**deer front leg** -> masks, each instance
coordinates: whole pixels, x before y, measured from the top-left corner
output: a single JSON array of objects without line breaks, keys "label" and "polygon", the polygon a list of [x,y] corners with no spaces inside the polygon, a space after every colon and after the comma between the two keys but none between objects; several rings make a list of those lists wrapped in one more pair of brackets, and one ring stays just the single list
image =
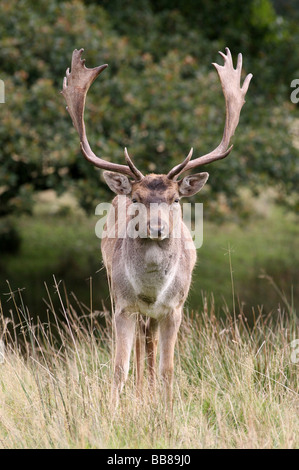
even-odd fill
[{"label": "deer front leg", "polygon": [[135,315],[122,311],[115,315],[116,350],[115,355],[114,378],[112,392],[112,403],[117,406],[120,393],[128,376],[130,357],[134,337],[135,329]]},{"label": "deer front leg", "polygon": [[136,342],[136,347],[135,345],[136,353],[136,364],[137,386],[137,396],[140,397],[142,396],[143,384],[144,367],[145,355],[145,341],[146,323],[142,316],[138,315],[137,323]]},{"label": "deer front leg", "polygon": [[156,372],[155,368],[156,364],[157,349],[158,337],[157,332],[158,334],[158,321],[153,318],[150,318],[147,326],[146,333],[146,344],[148,364],[149,374],[149,380],[153,395],[155,396],[156,378]]},{"label": "deer front leg", "polygon": [[175,310],[168,315],[161,321],[159,326],[160,346],[160,372],[165,388],[165,397],[166,405],[172,409],[172,394],[173,382],[174,360],[174,350],[178,332],[181,321],[181,308]]}]

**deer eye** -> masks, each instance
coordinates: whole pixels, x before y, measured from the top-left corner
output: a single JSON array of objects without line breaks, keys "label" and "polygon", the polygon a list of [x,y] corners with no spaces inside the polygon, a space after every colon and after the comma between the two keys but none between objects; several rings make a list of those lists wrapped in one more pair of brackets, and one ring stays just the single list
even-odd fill
[{"label": "deer eye", "polygon": [[174,203],[179,203],[179,198],[176,198],[174,201]]},{"label": "deer eye", "polygon": [[138,202],[136,198],[133,198],[132,201],[132,203],[137,203]]}]

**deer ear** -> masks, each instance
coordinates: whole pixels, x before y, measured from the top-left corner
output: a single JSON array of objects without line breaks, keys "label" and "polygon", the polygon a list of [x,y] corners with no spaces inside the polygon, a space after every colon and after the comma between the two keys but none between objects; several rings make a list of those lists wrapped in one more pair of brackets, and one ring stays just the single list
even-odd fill
[{"label": "deer ear", "polygon": [[132,187],[128,177],[119,173],[112,172],[108,171],[104,171],[103,176],[107,184],[111,190],[115,193],[119,195],[126,195],[131,193],[132,189]]},{"label": "deer ear", "polygon": [[195,194],[200,191],[208,179],[209,178],[209,174],[205,172],[191,175],[189,175],[185,177],[177,183],[179,183],[179,192],[182,197],[186,197],[191,196]]}]

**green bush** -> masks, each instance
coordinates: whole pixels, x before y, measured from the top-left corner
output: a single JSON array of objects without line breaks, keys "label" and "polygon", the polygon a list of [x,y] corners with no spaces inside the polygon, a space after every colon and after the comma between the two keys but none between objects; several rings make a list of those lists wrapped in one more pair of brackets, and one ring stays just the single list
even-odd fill
[{"label": "green bush", "polygon": [[72,188],[84,209],[93,211],[98,201],[110,197],[99,173],[86,162],[81,154],[77,135],[65,108],[63,97],[59,94],[66,68],[70,66],[73,48],[85,47],[86,66],[92,67],[107,62],[109,67],[91,88],[87,101],[86,118],[88,137],[95,152],[118,163],[124,161],[123,147],[127,146],[142,171],[164,172],[182,160],[193,145],[195,157],[214,148],[220,142],[224,121],[224,102],[218,78],[210,62],[223,61],[216,51],[230,45],[234,58],[239,51],[244,52],[244,73],[252,72],[254,76],[234,139],[235,149],[229,158],[211,168],[211,184],[203,195],[207,203],[224,193],[230,205],[238,203],[238,188],[245,185],[259,193],[268,183],[278,187],[280,201],[289,201],[296,208],[299,173],[297,163],[298,151],[293,145],[290,130],[298,118],[298,111],[289,99],[290,83],[299,71],[297,48],[299,29],[295,20],[277,15],[269,0],[251,0],[241,7],[231,0],[223,2],[160,2],[145,0],[137,2],[113,0],[98,2],[81,0],[37,2],[30,0],[2,0],[0,8],[1,79],[5,81],[6,99],[0,125],[0,216],[32,210],[35,191],[53,188],[59,193]]}]

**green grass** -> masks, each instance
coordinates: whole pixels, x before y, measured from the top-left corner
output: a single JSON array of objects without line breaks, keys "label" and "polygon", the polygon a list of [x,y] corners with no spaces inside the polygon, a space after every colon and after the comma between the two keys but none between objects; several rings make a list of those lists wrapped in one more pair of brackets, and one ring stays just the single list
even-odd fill
[{"label": "green grass", "polygon": [[207,293],[214,293],[216,304],[221,307],[224,299],[232,307],[232,295],[229,256],[230,252],[232,263],[236,302],[243,303],[243,309],[249,315],[253,306],[263,305],[266,312],[277,308],[278,303],[282,300],[268,283],[264,273],[272,277],[289,298],[293,296],[294,303],[298,305],[299,297],[299,292],[297,288],[299,257],[299,226],[297,217],[293,214],[286,213],[282,209],[271,205],[265,214],[254,216],[240,223],[227,222],[219,226],[204,220],[204,240],[203,245],[198,251],[198,263],[194,277],[192,301],[192,306],[200,300],[200,288]]},{"label": "green grass", "polygon": [[[21,292],[10,292],[10,307],[22,326],[6,321],[0,305],[1,332],[5,345],[4,362],[0,364],[0,447],[5,448],[266,448],[299,448],[299,405],[298,364],[292,362],[291,341],[299,337],[298,323],[293,311],[281,310],[279,317],[264,317],[256,310],[253,328],[249,328],[242,310],[237,310],[235,315],[227,311],[225,318],[216,318],[213,302],[203,298],[196,313],[186,311],[176,347],[173,415],[166,413],[161,396],[163,392],[160,384],[156,399],[152,399],[147,386],[141,399],[136,399],[134,384],[135,370],[132,366],[118,409],[110,409],[113,346],[111,317],[108,311],[99,312],[83,306],[65,294],[63,285],[53,280],[54,287],[46,292],[48,321],[33,324],[30,313],[24,304]],[[54,296],[58,297],[62,317],[54,307],[52,300]]]},{"label": "green grass", "polygon": [[109,298],[105,273],[102,267],[100,247],[100,241],[96,236],[94,230],[96,219],[91,217],[89,218],[79,213],[63,215],[59,214],[49,215],[43,213],[35,217],[21,217],[16,221],[22,238],[20,251],[14,255],[2,253],[0,260],[0,299],[5,302],[7,290],[6,279],[10,282],[13,289],[22,288],[25,301],[34,316],[41,315],[43,310],[44,282],[51,284],[54,275],[65,280],[68,286],[72,288],[82,301],[89,301],[89,279],[91,275],[101,289],[101,295],[96,296],[99,303]]},{"label": "green grass", "polygon": [[17,220],[23,240],[20,252],[14,256],[2,253],[0,261],[0,336],[5,344],[4,362],[0,364],[0,446],[4,448],[269,448],[299,448],[298,364],[292,362],[291,341],[299,338],[298,323],[294,307],[299,302],[297,289],[299,246],[299,228],[296,217],[271,206],[243,223],[226,222],[219,225],[204,219],[204,243],[198,254],[198,262],[176,349],[173,417],[164,412],[161,384],[155,401],[150,398],[147,387],[142,400],[135,398],[135,369],[133,365],[118,409],[114,412],[110,406],[110,392],[112,376],[113,338],[108,294],[105,273],[101,269],[100,240],[93,234],[97,216],[88,217],[76,211],[60,211],[51,214],[43,209],[34,218],[24,217]]},{"label": "green grass", "polygon": [[[188,302],[189,308],[197,309],[203,292],[207,295],[213,293],[217,311],[222,312],[225,303],[231,308],[233,304],[233,298],[228,251],[231,254],[235,302],[243,304],[243,309],[249,318],[253,306],[262,305],[266,313],[272,310],[276,310],[281,298],[264,277],[259,277],[265,273],[272,277],[288,298],[292,297],[295,305],[299,303],[299,293],[297,285],[299,258],[299,226],[297,217],[271,204],[266,204],[245,221],[226,221],[219,225],[209,220],[208,214],[204,214],[204,238],[202,247],[198,251],[198,260],[193,277],[193,283]],[[25,288],[24,297],[33,315],[38,315],[44,306],[42,300],[45,281],[50,283],[53,275],[63,279],[77,294],[80,299],[88,301],[88,287],[90,277],[94,278],[95,292],[94,300],[99,306],[104,299],[109,309],[109,298],[105,273],[102,267],[100,248],[100,241],[95,234],[95,227],[98,217],[94,215],[88,217],[77,210],[50,211],[49,204],[39,204],[35,217],[21,217],[16,220],[23,240],[20,252],[15,255],[1,254],[0,265],[0,299],[6,291],[6,279],[10,281],[13,288]]]}]

